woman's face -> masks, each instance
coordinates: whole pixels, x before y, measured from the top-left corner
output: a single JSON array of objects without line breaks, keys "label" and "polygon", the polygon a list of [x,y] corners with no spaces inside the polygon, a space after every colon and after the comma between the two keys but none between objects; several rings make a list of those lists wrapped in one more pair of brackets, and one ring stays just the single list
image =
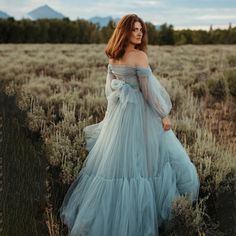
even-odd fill
[{"label": "woman's face", "polygon": [[136,21],[134,24],[131,34],[130,39],[130,43],[136,44],[140,44],[142,40],[143,32],[142,26],[140,22]]}]

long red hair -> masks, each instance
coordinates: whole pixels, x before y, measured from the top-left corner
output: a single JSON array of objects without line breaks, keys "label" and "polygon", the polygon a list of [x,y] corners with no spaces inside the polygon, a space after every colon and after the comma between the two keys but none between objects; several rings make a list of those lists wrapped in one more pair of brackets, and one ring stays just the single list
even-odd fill
[{"label": "long red hair", "polygon": [[105,50],[106,55],[110,58],[117,59],[121,58],[124,54],[125,53],[125,49],[128,45],[129,39],[134,26],[134,23],[138,21],[141,24],[143,32],[142,40],[140,44],[136,44],[134,48],[147,52],[147,44],[148,40],[147,33],[147,28],[143,20],[135,14],[129,14],[124,16],[123,16],[121,20],[118,23],[110,39],[109,40]]}]

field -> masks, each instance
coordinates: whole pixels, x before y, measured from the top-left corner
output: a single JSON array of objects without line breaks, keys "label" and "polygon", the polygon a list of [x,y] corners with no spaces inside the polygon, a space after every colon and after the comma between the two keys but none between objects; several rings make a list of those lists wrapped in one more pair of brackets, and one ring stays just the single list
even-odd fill
[{"label": "field", "polygon": [[[4,191],[3,226],[3,235],[66,235],[66,228],[61,225],[58,214],[58,209],[65,193],[70,184],[77,175],[88,153],[85,149],[85,140],[82,130],[84,126],[101,121],[105,115],[107,103],[104,89],[107,70],[107,59],[104,52],[105,45],[87,44],[82,45],[50,44],[6,44],[0,46],[0,81],[2,134],[3,138],[0,149],[3,160],[3,187]],[[194,206],[189,205],[185,199],[181,199],[176,204],[173,227],[167,235],[236,235],[236,196],[235,192],[236,172],[236,45],[216,45],[152,46],[148,47],[149,62],[152,70],[169,93],[173,104],[173,108],[169,116],[171,120],[173,130],[186,149],[197,168],[200,177],[201,185],[199,202]],[[15,219],[18,223],[11,226],[11,219]]]}]

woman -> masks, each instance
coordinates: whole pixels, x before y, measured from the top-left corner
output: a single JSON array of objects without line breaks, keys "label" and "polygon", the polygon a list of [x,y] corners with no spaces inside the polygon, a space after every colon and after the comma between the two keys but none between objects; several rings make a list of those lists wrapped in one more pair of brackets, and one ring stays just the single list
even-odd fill
[{"label": "woman", "polygon": [[85,127],[86,147],[89,153],[78,176],[69,189],[60,208],[60,218],[68,227],[70,235],[97,236],[154,236],[159,235],[159,228],[171,219],[171,205],[174,199],[181,195],[189,196],[190,200],[194,201],[198,200],[199,186],[199,178],[195,167],[185,150],[171,129],[171,123],[168,115],[172,107],[170,97],[164,88],[153,74],[148,62],[146,53],[147,43],[147,31],[143,20],[133,13],[125,16],[120,20],[109,41],[105,51],[109,58],[105,89],[106,97],[108,101],[107,110],[104,118],[101,122]]}]

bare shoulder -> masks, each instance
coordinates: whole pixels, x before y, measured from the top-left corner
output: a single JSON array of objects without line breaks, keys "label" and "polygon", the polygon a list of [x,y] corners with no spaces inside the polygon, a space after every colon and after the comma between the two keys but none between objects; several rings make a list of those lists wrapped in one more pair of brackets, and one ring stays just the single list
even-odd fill
[{"label": "bare shoulder", "polygon": [[135,63],[137,66],[148,67],[149,63],[148,61],[148,57],[146,53],[144,51],[138,50],[137,50],[135,54]]},{"label": "bare shoulder", "polygon": [[[138,66],[144,67],[148,67],[148,58],[147,54],[143,51],[137,49],[137,50],[130,52],[124,55],[125,56],[121,59],[123,60],[119,60],[120,64],[128,64]],[[117,64],[117,61],[115,59],[111,58],[109,58],[108,61],[108,63],[113,64]]]}]

